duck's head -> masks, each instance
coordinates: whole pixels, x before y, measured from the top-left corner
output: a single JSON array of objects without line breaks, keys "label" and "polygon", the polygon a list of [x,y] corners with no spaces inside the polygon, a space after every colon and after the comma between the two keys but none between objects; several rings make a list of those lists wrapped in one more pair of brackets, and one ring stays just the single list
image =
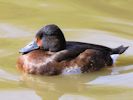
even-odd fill
[{"label": "duck's head", "polygon": [[49,24],[51,25],[47,25],[43,27],[36,33],[35,40],[33,41],[29,44],[20,50],[20,52],[25,53],[29,52],[36,49],[41,48],[48,51],[56,52],[62,50],[66,48],[66,41],[62,31],[61,30],[58,26],[54,24]]}]

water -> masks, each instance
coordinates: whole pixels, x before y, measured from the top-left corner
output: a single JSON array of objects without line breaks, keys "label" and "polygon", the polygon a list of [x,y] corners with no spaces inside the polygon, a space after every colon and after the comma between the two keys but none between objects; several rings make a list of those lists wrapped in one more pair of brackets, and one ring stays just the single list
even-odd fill
[{"label": "water", "polygon": [[[0,57],[0,98],[3,100],[67,100],[133,100],[133,77],[133,27],[133,6],[132,8],[133,1],[131,0],[83,0],[70,0],[72,1],[64,0],[28,0],[24,1],[14,0],[0,0]],[[113,67],[105,68],[97,72],[89,73],[88,74],[72,75],[63,76],[63,75],[49,77],[45,76],[23,75],[17,71],[15,66],[17,57],[19,56],[18,50],[33,39],[34,33],[43,26],[51,23],[57,24],[63,31],[67,40],[72,40],[93,43],[99,44],[107,46],[114,48],[122,44],[130,47],[124,54],[120,56],[116,63]]]}]

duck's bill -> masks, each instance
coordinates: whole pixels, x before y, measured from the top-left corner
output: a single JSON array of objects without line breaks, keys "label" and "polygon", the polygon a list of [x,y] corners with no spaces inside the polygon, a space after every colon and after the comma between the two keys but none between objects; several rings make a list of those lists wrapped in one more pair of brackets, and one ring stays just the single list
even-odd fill
[{"label": "duck's bill", "polygon": [[19,53],[25,54],[31,51],[38,49],[39,47],[35,41],[33,41],[31,42],[23,48],[22,47],[19,51]]}]

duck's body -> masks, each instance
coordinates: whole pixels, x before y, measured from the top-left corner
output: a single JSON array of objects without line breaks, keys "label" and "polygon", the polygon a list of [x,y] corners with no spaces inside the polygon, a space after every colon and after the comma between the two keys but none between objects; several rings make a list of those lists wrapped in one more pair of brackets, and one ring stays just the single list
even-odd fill
[{"label": "duck's body", "polygon": [[24,72],[31,74],[50,75],[69,74],[75,74],[95,71],[100,69],[106,66],[111,66],[113,63],[113,59],[112,61],[111,55],[116,54],[121,54],[129,47],[125,47],[121,46],[117,48],[113,49],[103,46],[92,44],[77,42],[68,41],[67,43],[66,41],[66,49],[61,51],[57,52],[46,51],[42,49],[35,50],[28,53],[20,56],[17,63],[17,67]]},{"label": "duck's body", "polygon": [[113,61],[111,57],[112,54],[121,54],[129,47],[125,47],[121,46],[117,48],[113,49],[104,46],[86,43],[69,41],[66,41],[62,31],[61,30],[57,25],[51,24],[53,25],[47,25],[39,30],[36,35],[36,37],[35,41],[34,41],[19,51],[23,53],[24,54],[20,56],[17,63],[17,67],[23,71],[24,72],[31,74],[51,75],[66,74],[82,73],[95,71],[100,69],[106,66],[111,66],[113,63]]}]

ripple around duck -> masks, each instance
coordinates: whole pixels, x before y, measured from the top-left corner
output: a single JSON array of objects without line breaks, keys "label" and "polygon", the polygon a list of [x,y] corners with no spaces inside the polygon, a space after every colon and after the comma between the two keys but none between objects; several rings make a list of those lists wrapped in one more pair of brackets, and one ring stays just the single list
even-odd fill
[{"label": "ripple around duck", "polygon": [[14,54],[14,53],[8,50],[2,49],[0,49],[0,58],[3,57],[9,56]]},{"label": "ripple around duck", "polygon": [[120,74],[118,75],[114,75],[102,76],[98,77],[95,79],[85,84],[92,85],[97,85],[110,86],[125,87],[133,88],[133,83],[132,85],[133,81],[133,72],[129,72],[131,73]]},{"label": "ripple around duck", "polygon": [[[38,95],[36,95],[35,91],[32,90],[8,90],[7,92],[6,90],[3,91],[4,90],[0,91],[0,96],[2,100],[41,100],[41,98]],[[29,95],[29,94],[31,94]],[[23,95],[24,95],[24,96]],[[23,97],[22,97],[23,96]]]},{"label": "ripple around duck", "polygon": [[1,69],[0,70],[0,79],[4,81],[6,80],[15,81],[19,81],[19,76],[14,75],[7,72]]},{"label": "ripple around duck", "polygon": [[66,94],[62,95],[61,98],[60,96],[58,100],[97,100],[95,99],[90,97],[79,95]]},{"label": "ripple around duck", "polygon": [[18,38],[16,37],[21,37],[24,36],[22,37],[27,36],[31,36],[31,33],[26,31],[22,29],[17,27],[10,24],[0,23],[0,38],[16,38],[14,37]]}]

